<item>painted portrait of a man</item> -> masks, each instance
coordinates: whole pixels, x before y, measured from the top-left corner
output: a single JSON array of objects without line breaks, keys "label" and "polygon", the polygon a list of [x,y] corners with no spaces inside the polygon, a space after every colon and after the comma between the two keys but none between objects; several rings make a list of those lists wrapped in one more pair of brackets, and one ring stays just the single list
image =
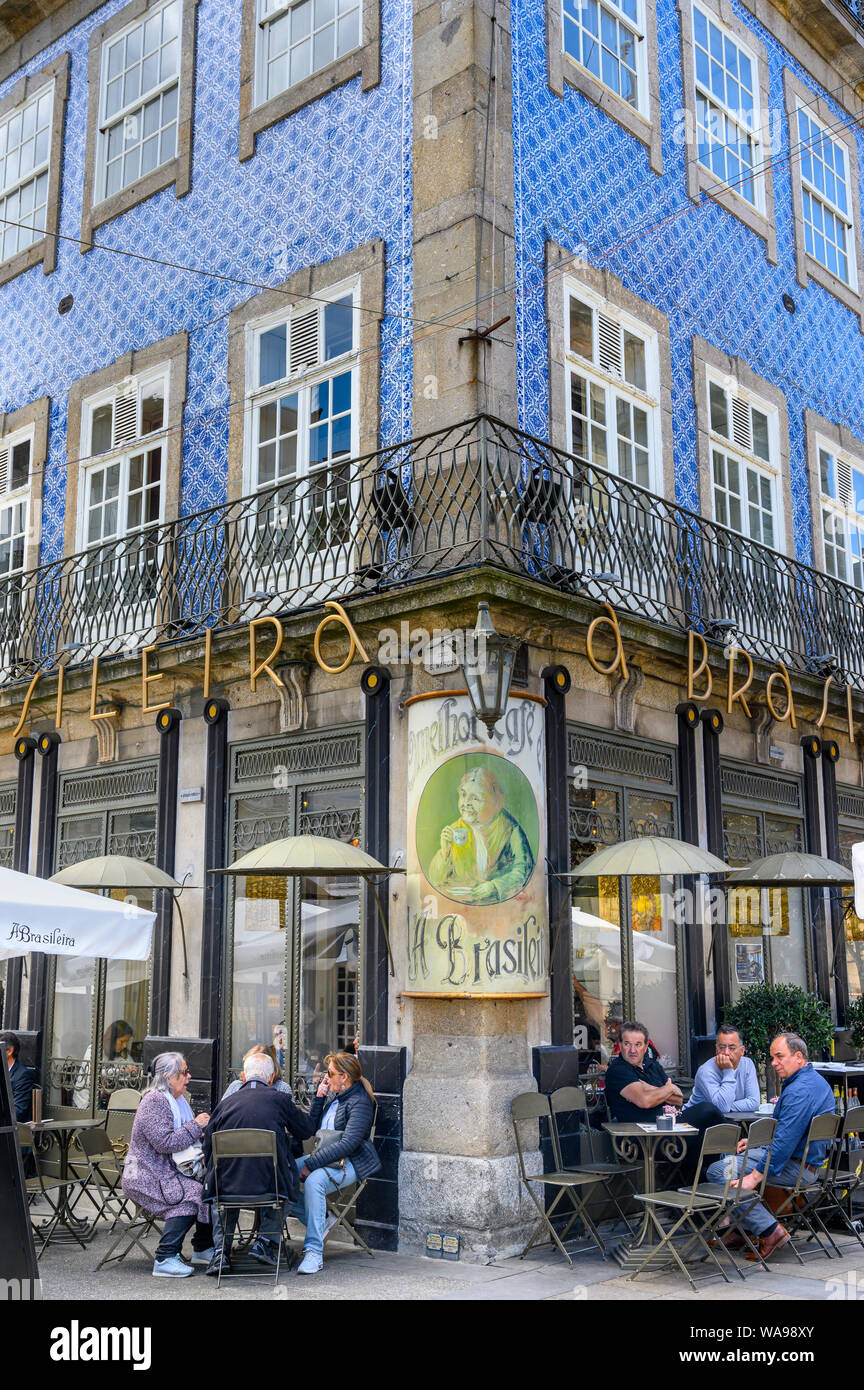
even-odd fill
[{"label": "painted portrait of a man", "polygon": [[458,818],[442,828],[439,847],[428,867],[428,881],[449,897],[466,903],[491,904],[512,898],[528,883],[534,868],[535,858],[522,824],[505,807],[506,797],[499,780],[489,768],[474,767],[463,775],[458,785]]}]

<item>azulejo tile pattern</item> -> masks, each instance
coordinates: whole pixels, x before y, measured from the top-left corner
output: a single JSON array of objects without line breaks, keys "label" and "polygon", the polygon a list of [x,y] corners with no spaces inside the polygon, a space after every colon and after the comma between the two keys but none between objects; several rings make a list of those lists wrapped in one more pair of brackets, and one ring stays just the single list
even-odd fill
[{"label": "azulejo tile pattern", "polygon": [[[783,92],[783,66],[791,68],[807,88],[827,100],[836,120],[849,127],[855,123],[742,5],[732,0],[734,12],[768,49],[778,266],[768,263],[763,240],[709,199],[697,207],[686,196],[679,16],[675,0],[657,0],[664,175],[650,171],[646,148],[591,102],[566,86],[563,101],[550,92],[546,79],[544,7],[535,0],[512,0],[519,424],[540,437],[548,434],[549,392],[544,276],[545,241],[550,240],[619,276],[627,287],[665,312],[671,323],[675,490],[679,503],[710,514],[710,498],[699,498],[692,385],[691,338],[697,334],[727,353],[741,356],[756,373],[785,391],[789,412],[794,539],[798,559],[813,562],[804,426],[806,407],[864,437],[864,342],[856,315],[815,283],[804,289],[796,282],[789,140]],[[782,305],[782,295],[789,292],[798,306],[792,315]],[[856,129],[860,159],[864,153],[864,135]],[[860,191],[854,215],[863,216]]]},{"label": "azulejo tile pattern", "polygon": [[[204,0],[198,13],[192,189],[180,200],[169,188],[99,230],[98,243],[161,263],[95,249],[82,257],[78,247],[85,140],[88,41],[93,30],[123,6],[124,0],[111,0],[21,71],[37,71],[61,51],[72,55],[64,151],[60,243],[56,273],[45,277],[37,268],[0,288],[0,329],[4,346],[0,410],[10,411],[45,393],[51,397],[49,456],[44,479],[42,557],[47,562],[62,554],[66,465],[66,402],[70,384],[122,355],[184,329],[190,336],[181,508],[185,514],[219,503],[226,495],[228,411],[242,406],[227,399],[227,323],[229,310],[261,289],[285,280],[297,269],[338,256],[377,237],[386,241],[386,313],[381,336],[381,443],[388,444],[410,435],[412,351],[411,209],[411,0],[382,0],[382,84],[364,93],[357,78],[259,135],[254,159],[238,163],[240,0]],[[59,316],[57,302],[70,293],[76,301],[70,314]],[[183,267],[204,267],[222,280]]]}]

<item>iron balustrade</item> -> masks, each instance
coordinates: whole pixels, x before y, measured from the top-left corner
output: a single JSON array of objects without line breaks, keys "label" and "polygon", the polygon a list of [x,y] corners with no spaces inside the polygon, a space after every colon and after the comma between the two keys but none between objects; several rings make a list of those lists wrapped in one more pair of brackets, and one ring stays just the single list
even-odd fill
[{"label": "iron balustrade", "polygon": [[693,627],[722,645],[733,641],[755,655],[815,675],[827,674],[827,654],[858,689],[864,689],[864,613],[859,590],[491,417],[483,416],[326,469],[326,477],[285,481],[194,515],[180,517],[0,581],[0,675],[6,682],[53,668],[61,658],[74,664],[138,649],[145,644],[189,638],[268,614],[286,614],[401,587],[486,565],[520,575],[565,593],[609,601],[617,610],[681,632]]}]

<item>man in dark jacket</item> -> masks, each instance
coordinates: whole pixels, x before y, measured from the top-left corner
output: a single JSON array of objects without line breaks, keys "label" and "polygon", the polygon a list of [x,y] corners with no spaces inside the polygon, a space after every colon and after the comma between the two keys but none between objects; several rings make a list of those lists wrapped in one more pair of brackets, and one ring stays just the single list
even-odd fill
[{"label": "man in dark jacket", "polygon": [[[299,1181],[288,1134],[301,1141],[314,1134],[309,1117],[299,1110],[289,1096],[272,1088],[274,1069],[272,1059],[264,1054],[247,1057],[244,1065],[245,1083],[234,1093],[223,1098],[215,1108],[203,1137],[205,1169],[204,1199],[215,1200],[216,1186],[212,1150],[212,1134],[233,1130],[271,1130],[276,1136],[276,1193],[274,1189],[273,1163],[270,1158],[220,1159],[218,1174],[218,1191],[220,1198],[259,1198],[272,1195],[279,1197],[282,1206],[263,1211],[258,1236],[248,1254],[261,1264],[276,1264],[285,1204],[294,1202],[299,1194]],[[230,1269],[230,1249],[237,1220],[237,1209],[229,1209],[220,1216],[214,1206],[214,1253],[206,1272],[213,1275]]]},{"label": "man in dark jacket", "polygon": [[5,1032],[0,1035],[0,1044],[4,1048],[17,1121],[23,1123],[32,1119],[32,1093],[38,1084],[35,1073],[19,1061],[20,1041],[13,1032]]}]

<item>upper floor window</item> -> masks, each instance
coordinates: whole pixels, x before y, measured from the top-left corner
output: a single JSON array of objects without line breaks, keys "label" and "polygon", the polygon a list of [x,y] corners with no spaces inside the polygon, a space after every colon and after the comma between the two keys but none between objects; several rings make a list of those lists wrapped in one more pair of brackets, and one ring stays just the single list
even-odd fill
[{"label": "upper floor window", "polygon": [[578,294],[567,294],[567,328],[568,446],[577,457],[643,486],[657,489],[660,448],[658,439],[660,386],[656,334],[600,300],[592,299],[581,286]]},{"label": "upper floor window", "polygon": [[281,543],[289,548],[302,527],[304,542],[316,549],[343,542],[349,534],[349,459],[357,449],[357,335],[353,290],[343,290],[329,302],[297,310],[288,318],[266,321],[252,329],[250,382],[251,428],[248,457],[249,485],[252,490],[271,489],[273,484],[285,484],[276,494],[268,493],[263,506],[278,508]]},{"label": "upper floor window", "polygon": [[598,80],[638,111],[644,113],[647,106],[647,87],[643,57],[645,33],[644,0],[563,0],[563,39],[564,51]]},{"label": "upper floor window", "polygon": [[117,388],[84,401],[83,414],[84,468],[79,544],[86,548],[139,532],[163,519],[164,439],[167,419],[168,371],[164,370],[122,382]]},{"label": "upper floor window", "polygon": [[803,227],[806,252],[842,281],[854,288],[856,284],[852,203],[846,148],[842,142],[832,139],[810,112],[799,105],[797,109],[797,132],[801,147],[800,164]]},{"label": "upper floor window", "polygon": [[43,236],[46,230],[52,117],[54,86],[53,81],[28,99],[23,105],[0,122],[0,250],[0,260],[5,261]]},{"label": "upper floor window", "polygon": [[694,4],[693,22],[697,141],[699,162],[725,184],[758,209],[762,204],[762,182],[755,171],[759,161],[759,100],[756,58],[706,12]]},{"label": "upper floor window", "polygon": [[830,575],[864,589],[864,461],[839,454],[834,447],[820,443],[819,454],[822,529],[826,570]]},{"label": "upper floor window", "polygon": [[175,158],[177,151],[178,107],[180,65],[180,0],[171,0],[103,45],[100,75],[100,107],[97,200],[105,199],[136,182],[144,176]]},{"label": "upper floor window", "polygon": [[361,0],[281,0],[258,0],[258,30],[256,106],[267,102],[357,48],[361,41]]},{"label": "upper floor window", "polygon": [[742,392],[709,378],[708,399],[714,514],[717,521],[748,538],[774,548],[782,548],[778,509],[779,437],[775,412]]},{"label": "upper floor window", "polygon": [[33,464],[33,428],[27,431],[0,438],[0,580],[23,571],[26,563],[27,539],[30,505],[31,472]]}]

